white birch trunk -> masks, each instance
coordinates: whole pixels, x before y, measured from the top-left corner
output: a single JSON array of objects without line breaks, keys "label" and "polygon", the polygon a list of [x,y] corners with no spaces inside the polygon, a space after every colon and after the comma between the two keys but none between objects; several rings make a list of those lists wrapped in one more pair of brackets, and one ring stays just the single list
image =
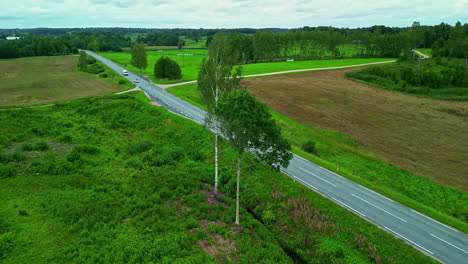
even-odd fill
[{"label": "white birch trunk", "polygon": [[240,191],[239,187],[240,181],[241,166],[240,154],[238,154],[237,171],[236,196],[236,215],[235,224],[239,225],[240,224],[239,219],[239,191]]},{"label": "white birch trunk", "polygon": [[215,197],[217,197],[218,187],[218,132],[216,129],[215,140],[215,180],[214,191]]}]

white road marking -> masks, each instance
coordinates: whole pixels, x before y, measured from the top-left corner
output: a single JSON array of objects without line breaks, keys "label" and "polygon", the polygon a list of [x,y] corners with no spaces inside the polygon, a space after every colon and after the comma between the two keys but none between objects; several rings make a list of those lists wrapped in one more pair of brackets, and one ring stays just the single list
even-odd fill
[{"label": "white road marking", "polygon": [[433,255],[434,255],[434,253],[421,246],[407,238],[394,231],[389,228],[385,226],[383,227],[392,233],[408,241],[418,247],[428,252]]},{"label": "white road marking", "polygon": [[381,210],[387,213],[404,222],[408,222],[407,221],[387,211],[379,207],[368,201],[367,201],[364,199],[353,194],[351,195],[373,206],[376,208]]},{"label": "white road marking", "polygon": [[329,197],[332,199],[336,202],[347,208],[352,211],[362,216],[363,217],[365,217],[365,214],[362,213],[357,210],[356,210],[342,202],[333,197]]},{"label": "white road marking", "polygon": [[453,230],[451,231],[459,232],[459,231],[451,227],[444,224],[429,217],[423,214],[419,213],[419,212],[412,209],[409,209],[415,213],[419,214],[419,215],[424,217],[443,226],[447,228]]},{"label": "white road marking", "polygon": [[436,236],[430,233],[429,233],[430,235],[450,245],[462,251],[467,254],[468,254],[468,252],[448,242],[443,239]]},{"label": "white road marking", "polygon": [[316,175],[309,171],[308,171],[301,167],[299,167],[300,169],[308,173],[317,178],[322,179],[320,180],[324,181],[329,184],[335,187],[336,187],[336,185]]},{"label": "white road marking", "polygon": [[319,190],[315,187],[305,182],[299,178],[295,177],[293,178],[305,185],[317,191]]},{"label": "white road marking", "polygon": [[378,193],[364,186],[360,185],[359,186],[381,197],[388,200],[389,201],[394,202],[393,200]]}]

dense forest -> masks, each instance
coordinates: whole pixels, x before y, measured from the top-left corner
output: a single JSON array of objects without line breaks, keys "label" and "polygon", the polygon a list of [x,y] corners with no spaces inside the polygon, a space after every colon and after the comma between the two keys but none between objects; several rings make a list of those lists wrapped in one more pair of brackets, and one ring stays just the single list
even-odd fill
[{"label": "dense forest", "polygon": [[[76,53],[78,49],[87,49],[95,51],[120,51],[124,47],[130,47],[132,43],[131,35],[136,36],[133,41],[142,42],[150,46],[176,46],[180,36],[198,41],[202,36],[207,37],[208,46],[213,35],[219,33],[229,35],[232,52],[238,57],[238,63],[244,63],[282,60],[286,58],[295,59],[370,57],[389,57],[396,58],[406,53],[412,48],[434,48],[434,56],[455,57],[461,58],[465,56],[468,49],[468,24],[462,24],[458,22],[454,26],[444,23],[433,26],[424,26],[415,21],[410,27],[397,27],[375,26],[364,28],[307,27],[292,29],[280,29],[276,28],[256,29],[242,28],[232,29],[164,29],[116,28],[92,28],[54,29],[48,28],[26,29],[0,29],[0,58],[12,58],[30,56],[46,56]],[[4,40],[8,36],[19,36],[20,40]]]}]

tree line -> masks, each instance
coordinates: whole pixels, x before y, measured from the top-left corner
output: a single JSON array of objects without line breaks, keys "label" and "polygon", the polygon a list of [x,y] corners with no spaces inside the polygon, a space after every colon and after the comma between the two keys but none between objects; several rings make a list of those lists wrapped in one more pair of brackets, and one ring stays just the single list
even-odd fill
[{"label": "tree line", "polygon": [[123,47],[129,47],[131,42],[130,38],[127,38],[121,35],[108,33],[91,33],[73,32],[58,37],[48,36],[26,36],[16,40],[0,40],[0,59],[14,58],[34,56],[53,56],[60,55],[77,54],[79,49],[86,49],[94,51],[121,51]]},{"label": "tree line", "polygon": [[[462,58],[464,51],[463,43],[468,36],[468,24],[463,25],[459,22],[453,27],[445,23],[435,26],[421,26],[419,22],[414,22],[410,28],[392,28],[381,26],[375,26],[370,28],[346,29],[339,29],[331,27],[318,27],[314,28],[308,27],[282,32],[257,31],[255,34],[249,35],[237,33],[227,34],[231,51],[236,54],[238,63],[245,63],[283,60],[287,58],[293,59],[336,58],[359,57],[386,57],[397,58],[415,48],[431,47],[436,44],[436,48],[440,46],[443,54]],[[207,45],[209,45],[212,38],[208,38]]]}]

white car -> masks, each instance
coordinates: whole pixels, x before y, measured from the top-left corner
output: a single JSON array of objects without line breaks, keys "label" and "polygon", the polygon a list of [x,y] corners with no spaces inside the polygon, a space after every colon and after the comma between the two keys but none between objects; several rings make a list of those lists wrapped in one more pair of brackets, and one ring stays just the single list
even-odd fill
[{"label": "white car", "polygon": [[123,70],[123,74],[124,76],[128,76],[128,71],[127,70]]}]

